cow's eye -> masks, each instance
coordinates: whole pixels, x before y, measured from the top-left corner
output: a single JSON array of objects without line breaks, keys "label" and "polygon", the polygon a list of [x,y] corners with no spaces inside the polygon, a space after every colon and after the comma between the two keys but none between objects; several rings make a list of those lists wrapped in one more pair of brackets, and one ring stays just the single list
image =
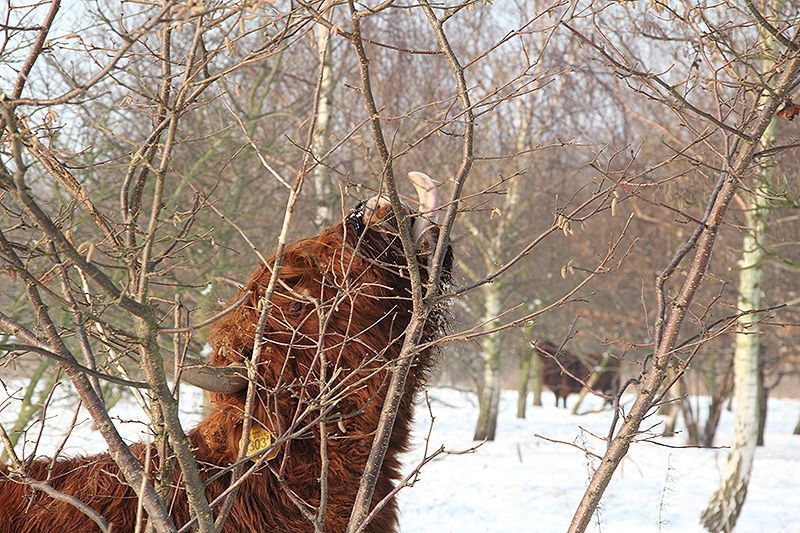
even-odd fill
[{"label": "cow's eye", "polygon": [[300,312],[302,311],[303,305],[301,302],[297,301],[293,301],[289,306],[289,310],[292,315],[295,316],[299,316]]}]

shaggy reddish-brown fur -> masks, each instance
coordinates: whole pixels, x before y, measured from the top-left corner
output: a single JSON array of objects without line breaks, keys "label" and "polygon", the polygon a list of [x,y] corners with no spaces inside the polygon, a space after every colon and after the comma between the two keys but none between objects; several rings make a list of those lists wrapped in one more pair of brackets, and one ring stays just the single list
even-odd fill
[{"label": "shaggy reddish-brown fur", "polygon": [[[547,340],[536,341],[536,349],[542,357],[542,376],[543,384],[553,392],[556,398],[556,407],[561,401],[566,408],[566,400],[570,394],[580,392],[583,386],[574,376],[587,384],[595,368],[602,362],[602,356],[598,354],[588,354],[584,362],[575,354],[565,349],[559,350],[559,346]],[[619,387],[619,376],[620,364],[618,359],[612,356],[607,361],[604,371],[598,376],[592,387],[596,391],[608,394],[616,393]]]},{"label": "shaggy reddish-brown fur", "polygon": [[[400,241],[393,235],[394,220],[364,228],[362,215],[355,211],[344,221],[314,237],[296,242],[287,247],[280,278],[298,294],[316,298],[322,310],[321,316],[313,304],[294,297],[284,287],[276,290],[258,370],[262,381],[253,418],[276,436],[290,434],[308,425],[308,430],[281,445],[279,454],[241,486],[224,531],[309,531],[314,529],[289,496],[294,494],[313,513],[320,502],[320,424],[313,423],[320,410],[299,416],[321,394],[320,355],[327,361],[325,390],[336,393],[338,400],[327,414],[329,473],[325,531],[344,532],[378,422],[388,382],[387,362],[397,359],[412,307]],[[54,488],[80,498],[110,522],[115,532],[133,531],[137,504],[133,491],[126,486],[108,453],[57,461],[50,483]],[[0,531],[94,531],[98,529],[87,517],[69,505],[31,491],[26,485],[7,477],[5,470],[0,471]],[[189,433],[205,480],[235,460],[239,445],[245,393],[212,395],[212,411]],[[254,291],[247,303],[217,322],[211,332],[213,365],[227,365],[251,356],[258,313],[257,305],[270,276],[269,270],[262,266],[253,273],[244,290]],[[390,492],[399,475],[399,457],[408,445],[414,398],[433,362],[430,348],[419,354],[411,371],[373,499],[375,504]],[[371,523],[368,530],[381,532],[397,530],[397,507],[392,501]],[[187,500],[179,485],[170,513],[179,527],[188,520]],[[229,485],[229,473],[210,483],[206,493],[211,500]],[[441,314],[437,312],[428,321],[422,341],[432,340],[440,328]],[[27,473],[36,479],[44,479],[48,460],[33,461]],[[131,447],[138,458],[144,456],[144,444]],[[320,334],[319,317],[329,314]]]}]

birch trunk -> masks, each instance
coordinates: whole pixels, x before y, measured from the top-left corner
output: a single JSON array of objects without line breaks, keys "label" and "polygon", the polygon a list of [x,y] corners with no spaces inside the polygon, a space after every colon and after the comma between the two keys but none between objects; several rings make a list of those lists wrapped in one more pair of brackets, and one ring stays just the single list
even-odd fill
[{"label": "birch trunk", "polygon": [[[479,416],[474,435],[475,440],[494,440],[497,422],[500,393],[500,368],[501,350],[499,333],[495,332],[481,338],[481,347],[484,366],[483,387],[479,393]],[[500,218],[496,226],[496,230],[488,241],[486,260],[487,271],[491,271],[499,262],[506,236],[512,222],[519,197],[519,177],[511,180],[500,213]],[[484,285],[485,304],[483,321],[487,328],[491,329],[500,324],[497,318],[501,312],[501,283],[496,282]],[[515,142],[516,150],[521,152],[526,145],[530,128],[532,113],[520,103],[520,125]]]},{"label": "birch trunk", "polygon": [[[722,482],[701,517],[702,524],[708,530],[714,532],[728,532],[733,530],[745,500],[757,443],[759,420],[759,391],[758,374],[760,343],[760,314],[752,313],[740,317],[737,323],[734,358],[734,391],[735,421],[733,441]],[[757,309],[761,306],[761,295],[762,265],[765,258],[765,252],[761,244],[765,236],[769,212],[768,197],[773,170],[773,166],[763,166],[757,179],[755,194],[749,194],[746,222],[747,230],[743,240],[743,251],[740,266],[738,308],[741,313]],[[770,146],[775,137],[775,118],[762,136],[762,145]]]},{"label": "birch trunk", "polygon": [[[319,96],[317,107],[316,119],[311,146],[312,154],[317,158],[323,156],[327,146],[327,138],[330,132],[333,94],[335,87],[333,75],[331,52],[330,29],[322,24],[315,24],[314,29],[314,36],[319,56],[321,75]],[[317,227],[325,227],[333,221],[334,209],[334,200],[333,187],[329,170],[324,164],[319,164],[313,169],[312,180],[317,201],[314,222]],[[325,16],[332,17],[333,8]]]},{"label": "birch trunk", "polygon": [[[500,370],[501,348],[499,331],[481,337],[480,343],[484,367],[483,386],[479,394],[479,415],[474,434],[474,440],[494,440],[497,423],[501,385],[500,380]],[[488,241],[485,259],[487,271],[491,271],[500,261],[506,236],[513,219],[516,206],[519,199],[519,177],[511,181],[500,212],[495,232]],[[502,310],[502,285],[496,281],[483,286],[484,304],[483,322],[488,330],[500,325],[498,317]],[[530,115],[523,110],[521,112],[521,125],[516,142],[517,148],[524,146],[530,123]]]},{"label": "birch trunk", "polygon": [[[484,364],[483,386],[479,398],[479,416],[474,435],[474,440],[494,440],[496,431],[499,406],[500,390],[500,345],[498,333],[483,336],[480,342]],[[487,323],[487,327],[494,327],[499,322],[497,318],[501,311],[500,290],[499,283],[484,285],[484,291],[486,299],[484,319]]]}]

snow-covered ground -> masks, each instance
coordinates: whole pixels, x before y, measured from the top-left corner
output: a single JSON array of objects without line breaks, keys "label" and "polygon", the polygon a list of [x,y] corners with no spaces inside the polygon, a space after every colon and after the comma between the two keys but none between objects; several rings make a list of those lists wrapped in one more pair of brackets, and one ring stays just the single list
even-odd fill
[{"label": "snow-covered ground", "polygon": [[[516,393],[506,390],[502,396],[496,441],[483,444],[474,454],[446,456],[426,465],[416,486],[399,495],[403,532],[461,532],[508,531],[565,532],[588,482],[591,462],[580,449],[539,439],[536,435],[583,445],[602,454],[603,444],[589,434],[606,435],[611,418],[611,411],[572,417],[568,410],[555,408],[553,395],[545,393],[542,407],[529,407],[527,420],[516,419]],[[698,517],[717,486],[725,464],[727,449],[672,448],[641,442],[634,445],[609,486],[591,530],[609,532],[700,532]],[[754,472],[744,509],[737,527],[737,532],[800,532],[800,436],[791,435],[800,410],[798,400],[770,399],[765,447],[757,450]],[[471,448],[477,408],[474,395],[446,389],[434,389],[429,393],[435,418],[430,448],[444,444],[447,449],[457,450]],[[716,444],[727,445],[732,433],[733,413],[724,412]],[[418,410],[417,441],[423,439],[430,419],[424,407]],[[685,443],[683,435],[658,441],[674,447]],[[409,453],[409,466],[422,453]]]},{"label": "snow-covered ground", "polygon": [[[507,531],[564,532],[588,480],[592,463],[581,450],[568,445],[550,442],[534,435],[576,443],[602,453],[602,444],[590,434],[605,435],[612,414],[608,411],[572,417],[567,410],[554,408],[552,395],[544,393],[545,407],[529,407],[527,420],[515,419],[516,395],[511,391],[503,393],[496,441],[485,443],[472,453],[460,455],[442,455],[424,467],[416,485],[399,493],[402,532],[503,532]],[[665,447],[650,443],[635,443],[606,493],[592,530],[608,532],[683,532],[702,531],[698,523],[699,514],[718,483],[725,462],[726,450]],[[791,434],[800,410],[800,400],[772,399],[770,403],[765,447],[757,450],[754,474],[737,532],[800,532],[800,437]],[[476,446],[471,439],[477,411],[474,395],[439,387],[428,392],[434,417],[429,452],[444,444],[446,450],[461,451]],[[62,429],[71,421],[75,401],[58,394],[48,412],[48,421],[37,454],[50,454],[62,440]],[[101,451],[105,446],[84,413],[63,452],[71,454]],[[132,400],[124,400],[112,411],[126,440],[143,439],[141,413]],[[414,448],[406,457],[409,472],[420,461],[431,419],[424,402],[418,406]],[[182,395],[181,406],[187,428],[198,421],[202,397],[197,391],[187,386]],[[726,445],[732,432],[732,413],[724,412],[717,444]],[[0,401],[0,421],[7,427],[16,414],[15,401]],[[673,446],[683,445],[683,436],[658,441]],[[6,381],[7,393],[18,396]],[[28,438],[34,438],[38,429],[34,427]],[[30,454],[32,448],[29,443],[24,450]],[[8,397],[0,390],[0,400]]]}]

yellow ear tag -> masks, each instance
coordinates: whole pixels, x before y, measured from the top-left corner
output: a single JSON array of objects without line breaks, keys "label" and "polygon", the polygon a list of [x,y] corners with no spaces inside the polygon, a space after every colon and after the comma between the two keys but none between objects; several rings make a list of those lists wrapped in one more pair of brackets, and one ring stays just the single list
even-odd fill
[{"label": "yellow ear tag", "polygon": [[[248,443],[246,453],[249,456],[257,453],[269,448],[272,442],[272,435],[270,431],[260,426],[254,425],[251,429]],[[276,457],[279,451],[278,447],[276,447],[265,456],[265,460],[268,461]],[[255,462],[259,460],[261,456],[257,456],[252,459]]]}]

